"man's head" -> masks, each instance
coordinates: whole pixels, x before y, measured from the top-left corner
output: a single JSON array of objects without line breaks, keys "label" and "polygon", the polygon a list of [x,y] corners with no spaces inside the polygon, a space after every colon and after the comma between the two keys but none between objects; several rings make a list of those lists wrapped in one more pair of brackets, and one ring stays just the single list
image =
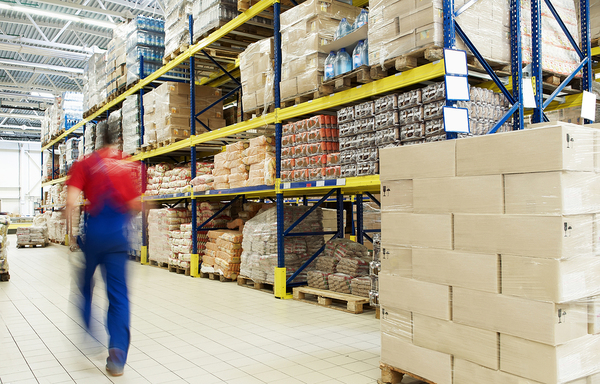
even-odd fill
[{"label": "man's head", "polygon": [[100,128],[98,133],[97,131],[96,134],[102,137],[103,146],[101,147],[107,147],[112,145],[117,144],[117,139],[116,135],[111,134],[111,133],[108,127],[108,124],[100,124],[98,125],[97,125],[96,129]]}]

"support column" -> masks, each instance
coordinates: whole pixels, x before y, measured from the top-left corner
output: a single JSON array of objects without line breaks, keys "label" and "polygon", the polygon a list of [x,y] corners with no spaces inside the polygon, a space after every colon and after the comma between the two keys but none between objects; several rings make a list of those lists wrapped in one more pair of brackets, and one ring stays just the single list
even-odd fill
[{"label": "support column", "polygon": [[[532,62],[531,66],[536,105],[537,107],[533,110],[532,123],[539,123],[544,121],[543,104],[543,84],[542,61],[542,45],[541,38],[542,34],[541,15],[541,7],[540,0],[531,0],[531,14],[532,36]],[[520,82],[518,86],[522,86]]]}]

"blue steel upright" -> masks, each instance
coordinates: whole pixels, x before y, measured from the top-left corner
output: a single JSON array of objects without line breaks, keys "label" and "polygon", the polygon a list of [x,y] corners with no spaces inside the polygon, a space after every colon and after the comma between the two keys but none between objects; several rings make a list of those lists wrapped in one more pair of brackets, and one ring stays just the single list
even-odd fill
[{"label": "blue steel upright", "polygon": [[[455,17],[454,8],[454,0],[444,0],[443,5],[443,20],[444,42],[444,49],[454,49],[456,45]],[[450,133],[446,133],[446,139],[457,139],[457,134],[452,132]],[[454,101],[446,100],[446,106],[451,107],[455,106],[456,103]],[[362,243],[362,227],[361,230],[361,234],[358,241]]]},{"label": "blue steel upright", "polygon": [[[195,94],[195,60],[192,54],[189,59],[190,79],[190,136],[193,137],[196,132]],[[195,198],[191,200],[192,220],[192,255],[198,255],[197,240],[197,202]],[[190,149],[191,153],[191,177],[193,180],[196,176],[196,148],[193,144]],[[190,46],[194,44],[193,37],[193,29],[194,25],[193,16],[189,14],[189,26]],[[191,266],[191,271],[197,272],[199,267],[200,262],[199,257],[193,256],[191,262],[198,265]]]},{"label": "blue steel upright", "polygon": [[516,114],[513,114],[513,130],[520,130],[524,128],[524,121],[522,81],[523,74],[522,65],[522,53],[521,30],[521,21],[520,0],[510,0],[510,25],[511,47],[511,58],[512,86],[513,98],[517,107]]},{"label": "blue steel upright", "polygon": [[[583,68],[582,89],[591,93],[593,77],[591,54],[591,41],[589,23],[590,25],[590,15],[589,0],[580,0],[581,36],[581,47],[585,56],[588,60]],[[591,121],[586,119],[585,124],[591,123]]]},{"label": "blue steel upright", "polygon": [[532,76],[534,80],[534,87],[536,107],[533,111],[532,120],[533,123],[539,123],[544,121],[543,104],[543,84],[542,61],[542,45],[541,38],[542,34],[541,15],[541,7],[540,0],[531,0],[531,14],[532,36],[532,65],[531,63]]}]

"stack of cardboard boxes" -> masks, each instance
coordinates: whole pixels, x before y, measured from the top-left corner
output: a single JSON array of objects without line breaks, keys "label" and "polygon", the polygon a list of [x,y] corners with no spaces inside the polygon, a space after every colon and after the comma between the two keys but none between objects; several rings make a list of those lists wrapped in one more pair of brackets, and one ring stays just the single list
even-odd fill
[{"label": "stack of cardboard boxes", "polygon": [[335,0],[326,1],[320,0],[309,0],[283,13],[281,18],[282,59],[281,100],[289,99],[312,92],[317,91],[322,82],[324,70],[324,63],[329,53],[325,46],[333,42],[335,32],[342,18],[346,18],[351,25],[360,13],[361,9]]},{"label": "stack of cardboard boxes", "polygon": [[588,328],[588,302],[591,318],[596,320],[596,306],[590,297],[600,292],[600,269],[598,227],[600,175],[596,129],[559,123],[543,128],[381,150],[382,220],[381,271],[379,275],[382,328],[382,362],[439,384],[524,383],[595,383],[591,376],[600,371],[600,340],[599,329],[593,325]]},{"label": "stack of cardboard boxes", "polygon": [[126,63],[127,55],[125,42],[123,37],[121,34],[115,33],[115,37],[109,42],[107,51],[106,78],[106,82],[107,96],[111,96],[127,85],[127,74]]},{"label": "stack of cardboard boxes", "polygon": [[[190,134],[190,89],[189,85],[182,83],[167,82],[162,84],[153,91],[144,95],[144,121],[145,129],[144,144],[187,138]],[[221,101],[197,118],[203,123],[196,122],[196,134],[209,131],[202,124],[213,130],[225,127],[225,122],[223,118],[223,104]],[[195,108],[197,114],[218,100],[221,96],[220,89],[204,86],[196,86],[195,95]]]},{"label": "stack of cardboard boxes", "polygon": [[244,111],[251,111],[266,108],[274,102],[274,77],[273,58],[274,46],[273,38],[268,38],[249,45],[247,49],[239,55],[240,61],[240,69],[242,85],[242,103]]},{"label": "stack of cardboard boxes", "polygon": [[600,38],[600,0],[590,0],[590,34],[592,40]]}]

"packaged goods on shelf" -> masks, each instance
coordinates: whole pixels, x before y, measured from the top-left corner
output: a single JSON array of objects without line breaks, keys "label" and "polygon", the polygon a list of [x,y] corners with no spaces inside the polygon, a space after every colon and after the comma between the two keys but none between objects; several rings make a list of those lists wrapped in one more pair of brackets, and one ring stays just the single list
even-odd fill
[{"label": "packaged goods on shelf", "polygon": [[334,41],[334,36],[341,20],[345,17],[349,23],[353,23],[356,18],[361,12],[361,8],[335,1],[326,3],[325,7],[322,2],[315,0],[309,0],[281,14],[282,63],[281,86],[281,99],[285,100],[312,92],[317,91],[323,79],[325,60],[329,52],[325,46]]},{"label": "packaged goods on shelf", "polygon": [[378,273],[379,300],[382,316],[382,349],[381,362],[436,383],[498,383],[523,381],[550,384],[585,382],[600,372],[598,356],[600,341],[597,296],[600,292],[600,248],[597,234],[600,205],[596,192],[599,186],[597,129],[560,122],[523,130],[406,147],[381,149],[381,184],[386,192],[382,197],[381,269]]},{"label": "packaged goods on shelf", "polygon": [[41,139],[44,144],[49,142],[53,137],[57,136],[58,132],[59,122],[59,113],[58,109],[57,100],[55,100],[53,104],[48,107],[44,112],[44,118],[41,123]]},{"label": "packaged goods on shelf", "polygon": [[268,38],[249,45],[246,50],[239,55],[240,63],[240,70],[242,86],[242,104],[245,111],[252,111],[260,109],[266,110],[274,101],[274,74],[273,63],[274,45],[273,38]]},{"label": "packaged goods on shelf", "polygon": [[[566,108],[555,111],[551,111],[545,112],[546,116],[548,117],[549,121],[560,121],[568,123],[578,124],[582,124],[583,120],[581,116],[581,106],[575,107]],[[600,116],[600,105],[596,103],[596,116]]]},{"label": "packaged goods on shelf", "polygon": [[64,243],[67,233],[67,221],[64,217],[62,211],[56,211],[52,212],[48,212],[47,224],[48,226],[48,235],[50,240],[59,243]]},{"label": "packaged goods on shelf", "polygon": [[122,106],[122,120],[123,142],[123,152],[126,154],[134,154],[141,144],[141,120],[140,122],[141,115],[139,105],[140,107],[141,98],[139,94],[137,94],[126,97]]},{"label": "packaged goods on shelf", "polygon": [[5,273],[9,272],[9,265],[7,255],[7,248],[9,244],[7,236],[8,232],[8,228],[10,224],[10,220],[9,216],[4,215],[0,215],[0,273],[4,274]]},{"label": "packaged goods on shelf", "polygon": [[115,95],[127,85],[126,52],[125,38],[127,37],[129,28],[129,24],[119,24],[113,31],[113,37],[109,43],[108,43],[106,55],[107,60],[106,67],[106,76],[105,80],[106,84],[107,96]]},{"label": "packaged goods on shelf", "polygon": [[[244,236],[242,245],[241,266],[242,274],[253,280],[274,284],[274,272],[277,265],[277,208],[273,207],[261,212],[252,219],[247,221],[243,229]],[[294,273],[315,253],[323,246],[324,242],[323,236],[305,236],[301,237],[288,237],[284,241],[286,273],[288,279]],[[317,208],[311,214],[295,227],[292,232],[322,232],[322,214],[321,209]],[[288,227],[308,211],[309,207],[301,206],[284,206],[284,226]],[[297,276],[296,281],[306,281],[308,271],[315,269],[310,265]]]},{"label": "packaged goods on shelf", "polygon": [[127,25],[125,38],[127,71],[126,78],[127,85],[135,83],[140,77],[140,57],[144,58],[143,74],[144,78],[162,66],[162,57],[164,54],[165,40],[164,21],[145,16],[139,15]]},{"label": "packaged goods on shelf", "polygon": [[101,120],[96,126],[96,130],[95,128],[96,136],[94,146],[96,150],[100,149],[105,146],[104,141],[104,136],[105,132],[109,129],[107,120]]},{"label": "packaged goods on shelf", "polygon": [[214,183],[214,189],[225,189],[264,185],[274,185],[275,174],[274,141],[273,137],[260,136],[247,142],[239,141],[233,144],[227,145],[225,152],[218,153],[214,157],[214,167],[213,171]]},{"label": "packaged goods on shelf", "polygon": [[79,156],[79,148],[80,138],[71,138],[66,141],[65,151],[66,171],[67,173],[74,162],[78,160]]},{"label": "packaged goods on shelf", "polygon": [[95,150],[96,134],[96,124],[92,122],[88,122],[85,126],[84,141],[83,139],[84,145],[84,155],[90,154]]},{"label": "packaged goods on shelf", "polygon": [[60,97],[55,98],[53,105],[47,108],[45,112],[41,127],[41,138],[43,143],[47,143],[54,137],[71,128],[81,121],[83,117],[83,94],[75,92],[63,92]]},{"label": "packaged goods on shelf", "polygon": [[[158,263],[170,263],[171,259],[179,259],[180,248],[179,241],[174,241],[182,239],[181,224],[186,224],[191,222],[191,213],[185,208],[166,208],[164,209],[150,209],[148,216],[149,259]],[[191,252],[181,252],[185,254]]]},{"label": "packaged goods on shelf", "polygon": [[[167,82],[162,84],[153,91],[144,95],[144,125],[145,129],[144,144],[151,144],[157,142],[176,141],[190,136],[190,89],[189,85],[182,83]],[[202,124],[213,130],[225,127],[225,121],[223,117],[223,103],[219,102],[208,110],[197,117],[202,123],[196,122],[196,134],[209,131]],[[197,113],[215,103],[221,96],[221,91],[212,87],[204,86],[196,86],[195,107]]]},{"label": "packaged goods on shelf", "polygon": [[110,113],[107,122],[107,126],[108,132],[112,140],[113,145],[117,145],[119,150],[122,150],[123,142],[122,117],[121,108],[117,110]]},{"label": "packaged goods on shelf", "polygon": [[[147,168],[147,183],[145,195],[150,196],[164,195],[171,194],[188,192],[191,181],[191,165],[187,164],[183,166],[176,166],[172,164],[162,163]],[[213,166],[211,163],[204,163],[196,162],[196,172],[198,176],[203,175],[210,174]]]},{"label": "packaged goods on shelf", "polygon": [[371,282],[371,287],[369,293],[369,301],[371,306],[379,306],[379,273],[381,270],[381,233],[377,233],[373,235],[373,259],[370,263],[369,270],[369,275]]},{"label": "packaged goods on shelf", "polygon": [[173,53],[178,50],[180,46],[186,46],[190,44],[189,21],[189,15],[193,14],[193,1],[187,0],[173,0],[165,2],[166,17],[164,22],[165,38],[165,44],[164,57],[167,58]]},{"label": "packaged goods on shelf", "polygon": [[283,127],[282,148],[282,168],[281,177],[283,181],[290,182],[340,178],[340,161],[339,132],[336,116],[319,115],[297,122],[288,124]]},{"label": "packaged goods on shelf", "polygon": [[136,253],[141,252],[142,242],[142,213],[139,213],[131,218],[128,227],[128,237],[130,250]]},{"label": "packaged goods on shelf", "polygon": [[[410,0],[393,1],[389,0],[383,0],[375,3],[371,3],[369,11],[368,48],[370,65],[381,64],[390,59],[433,46],[443,47],[443,22],[442,1],[436,0],[423,5]],[[477,3],[455,18],[485,59],[500,63],[510,63],[510,37],[508,3],[486,0]],[[457,37],[457,49],[467,49],[461,40]],[[454,8],[458,9],[461,6],[457,3]]]},{"label": "packaged goods on shelf", "polygon": [[[240,274],[240,258],[242,251],[242,240],[243,236],[241,232],[230,230],[212,230],[207,232],[209,240],[206,245],[205,256],[203,256],[203,263],[201,271],[210,273],[211,265],[214,273],[217,273],[229,279],[234,279]],[[206,258],[206,265],[204,265],[204,258]]]},{"label": "packaged goods on shelf", "polygon": [[[345,239],[334,238],[328,241],[322,254],[318,256],[314,262],[314,268],[316,272],[309,276],[308,283],[311,287],[323,289],[329,289],[337,292],[351,294],[351,283],[353,279],[369,275],[369,263],[371,260],[369,256],[368,250],[364,245]],[[320,278],[327,278],[327,284]],[[368,297],[368,288],[366,297]]]},{"label": "packaged goods on shelf", "polygon": [[[43,181],[47,181],[53,178],[58,178],[59,176],[59,154],[55,152],[54,156],[51,151],[44,151],[43,160]],[[54,158],[54,163],[53,161],[53,156]],[[53,169],[53,164],[55,165]],[[54,172],[54,177],[52,176]]]},{"label": "packaged goods on shelf", "polygon": [[106,53],[94,53],[88,60],[84,68],[84,78],[88,81],[84,84],[83,99],[83,110],[88,111],[104,102],[107,98],[106,87],[106,82],[107,74],[106,70],[107,62],[107,58]]}]

